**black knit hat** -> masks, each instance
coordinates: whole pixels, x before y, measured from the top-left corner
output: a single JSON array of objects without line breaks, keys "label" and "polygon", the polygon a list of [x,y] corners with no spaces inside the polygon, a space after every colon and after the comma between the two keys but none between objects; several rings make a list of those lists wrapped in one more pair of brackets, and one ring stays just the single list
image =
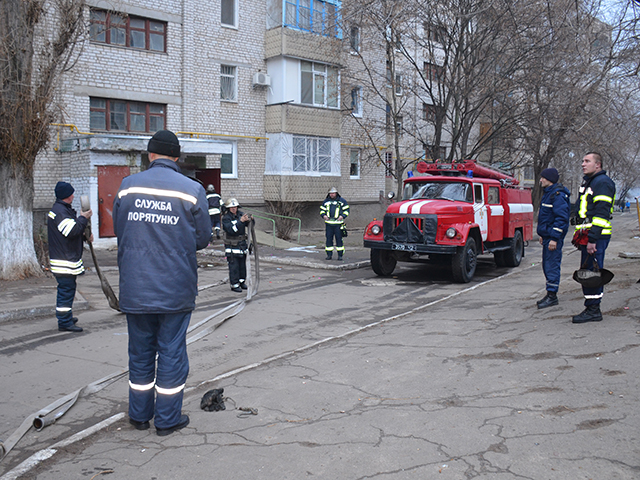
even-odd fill
[{"label": "black knit hat", "polygon": [[542,171],[540,175],[552,183],[557,183],[559,179],[559,175],[558,171],[554,168],[547,168]]},{"label": "black knit hat", "polygon": [[62,200],[67,198],[71,196],[75,191],[72,185],[66,182],[60,181],[55,186],[55,190],[56,199]]},{"label": "black knit hat", "polygon": [[171,157],[180,157],[180,144],[176,135],[172,132],[168,130],[160,130],[155,133],[149,141],[147,149],[148,153],[154,153]]}]

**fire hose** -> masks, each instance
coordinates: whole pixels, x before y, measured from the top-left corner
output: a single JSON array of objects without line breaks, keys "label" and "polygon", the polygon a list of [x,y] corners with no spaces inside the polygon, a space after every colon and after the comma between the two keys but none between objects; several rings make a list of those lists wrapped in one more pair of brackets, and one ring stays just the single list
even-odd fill
[{"label": "fire hose", "polygon": [[[106,297],[111,308],[117,311],[120,311],[118,299],[109,283],[107,279],[103,274],[99,266],[95,253],[91,239],[91,224],[89,223],[85,229],[84,235],[89,247],[96,272],[100,280],[102,290]],[[81,208],[83,212],[90,210],[90,202],[88,196],[81,196]]]},{"label": "fire hose", "polygon": [[[76,402],[81,397],[97,392],[126,375],[129,371],[128,368],[106,376],[59,399],[35,413],[27,417],[16,431],[4,441],[0,440],[0,462],[4,459],[22,437],[33,427],[39,431],[54,423],[68,411]],[[243,310],[245,306],[258,291],[259,281],[259,260],[254,221],[252,219],[249,230],[249,254],[247,258],[247,278],[249,284],[245,298],[237,301],[213,313],[194,325],[190,326],[187,331],[188,334],[204,325],[211,320],[223,314],[228,313],[221,320],[190,337],[185,341],[188,345],[204,337],[218,328],[231,318],[235,316]],[[99,273],[103,291],[109,300],[110,307],[120,311],[114,305],[118,306],[118,300],[106,279]],[[100,272],[96,259],[93,255],[93,249],[89,241],[96,271]],[[251,259],[253,255],[255,265],[252,269]],[[84,197],[82,197],[83,211],[89,210],[84,208]],[[116,302],[112,305],[111,295]],[[251,273],[255,270],[255,274]]]}]

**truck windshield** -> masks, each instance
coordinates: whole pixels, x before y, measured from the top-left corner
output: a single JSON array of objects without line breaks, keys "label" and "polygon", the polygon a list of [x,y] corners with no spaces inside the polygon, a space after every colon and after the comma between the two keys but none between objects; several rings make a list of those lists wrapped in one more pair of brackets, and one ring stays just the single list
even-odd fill
[{"label": "truck windshield", "polygon": [[473,203],[473,195],[469,184],[461,182],[412,182],[406,184],[403,193],[403,200],[416,199],[442,199],[454,201],[461,201]]}]

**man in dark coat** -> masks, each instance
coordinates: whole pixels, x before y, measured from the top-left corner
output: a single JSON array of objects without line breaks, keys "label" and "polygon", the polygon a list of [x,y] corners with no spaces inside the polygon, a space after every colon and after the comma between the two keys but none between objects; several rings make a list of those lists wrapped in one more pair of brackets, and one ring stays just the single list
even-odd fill
[{"label": "man in dark coat", "polygon": [[[583,157],[582,168],[584,175],[576,204],[577,210],[577,217],[576,232],[587,232],[583,235],[584,241],[577,246],[581,251],[580,266],[593,270],[595,260],[600,268],[604,268],[605,251],[610,241],[612,233],[611,219],[616,189],[615,184],[606,174],[602,167],[603,163],[601,154],[595,152],[589,152]],[[603,320],[600,306],[603,296],[603,286],[596,288],[583,287],[585,310],[572,318],[572,322],[578,324],[590,322],[597,322]]]},{"label": "man in dark coat", "polygon": [[335,237],[335,248],[337,252],[339,262],[342,258],[345,250],[342,237],[342,229],[344,221],[349,214],[349,206],[346,200],[339,195],[337,188],[332,187],[320,208],[320,214],[325,222],[326,244],[325,243],[326,260],[331,260],[334,248],[333,243]]},{"label": "man in dark coat", "polygon": [[205,191],[201,184],[183,175],[176,164],[180,154],[180,144],[175,134],[164,129],[155,133],[148,143],[150,165],[147,170],[124,178],[113,206],[114,229],[118,239],[118,262],[120,274],[120,308],[127,316],[129,340],[129,421],[138,430],[148,429],[152,418],[158,435],[167,435],[188,425],[190,418],[182,413],[183,393],[189,370],[186,343],[186,334],[197,293],[197,264],[196,251],[207,247],[212,233]]},{"label": "man in dark coat", "polygon": [[251,216],[238,210],[239,202],[234,198],[229,198],[225,204],[226,211],[222,218],[222,225],[224,233],[225,254],[228,262],[229,272],[229,280],[232,292],[240,292],[248,288],[246,282],[246,259],[248,252],[247,231],[246,229],[252,220]]},{"label": "man in dark coat", "polygon": [[[48,239],[51,270],[57,282],[56,314],[59,331],[82,332],[82,328],[76,325],[78,319],[72,315],[72,307],[77,285],[77,276],[84,274],[84,267],[82,259],[84,233],[92,214],[92,210],[83,211],[78,218],[72,204],[75,190],[70,183],[59,181],[55,188],[56,201],[48,215]],[[93,241],[93,235],[89,239]]]},{"label": "man in dark coat", "polygon": [[540,183],[543,189],[543,194],[539,211],[537,231],[540,243],[543,247],[542,260],[543,271],[546,279],[546,296],[536,303],[539,309],[550,307],[558,304],[557,291],[558,293],[561,272],[562,250],[565,236],[568,230],[570,210],[570,192],[562,184],[558,183],[559,177],[558,171],[554,168],[547,168],[541,172]]},{"label": "man in dark coat", "polygon": [[212,225],[217,239],[221,238],[220,237],[221,223],[221,196],[216,192],[215,188],[212,184],[208,184],[206,192],[207,192],[206,198],[207,197],[209,208],[209,213]]}]

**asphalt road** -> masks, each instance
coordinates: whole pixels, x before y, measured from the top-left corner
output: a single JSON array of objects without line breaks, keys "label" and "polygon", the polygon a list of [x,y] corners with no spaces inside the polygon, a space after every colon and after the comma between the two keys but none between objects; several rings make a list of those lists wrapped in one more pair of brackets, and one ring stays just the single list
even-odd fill
[{"label": "asphalt road", "polygon": [[[258,293],[236,317],[188,346],[191,366],[184,410],[193,417],[190,427],[161,441],[154,433],[133,431],[124,420],[62,450],[51,459],[36,465],[20,478],[89,478],[111,469],[110,478],[252,478],[358,478],[625,479],[640,478],[637,405],[639,361],[637,261],[610,258],[618,273],[605,301],[605,321],[599,324],[572,326],[570,316],[582,311],[579,287],[568,279],[578,257],[566,248],[559,307],[538,312],[534,302],[545,294],[538,245],[530,245],[520,268],[496,268],[490,257],[482,258],[473,283],[453,284],[446,268],[424,264],[400,265],[392,278],[378,278],[369,268],[341,271],[262,263]],[[66,394],[127,367],[125,318],[109,309],[97,282],[83,282],[82,293],[92,308],[81,315],[86,334],[71,335],[52,333],[50,317],[2,324],[0,416],[0,438],[6,438],[30,414]],[[28,456],[128,408],[126,377],[91,395],[84,396],[55,424],[39,432],[30,431],[0,465],[0,475],[10,471]],[[241,297],[228,289],[226,263],[213,261],[199,273],[201,290],[192,325]],[[224,387],[228,408],[223,414],[198,410],[201,394],[213,387]],[[613,222],[620,239],[615,251],[634,250],[634,228],[622,230]],[[257,408],[259,415],[238,419],[234,406]],[[112,286],[117,284],[117,271],[108,271]]]}]

